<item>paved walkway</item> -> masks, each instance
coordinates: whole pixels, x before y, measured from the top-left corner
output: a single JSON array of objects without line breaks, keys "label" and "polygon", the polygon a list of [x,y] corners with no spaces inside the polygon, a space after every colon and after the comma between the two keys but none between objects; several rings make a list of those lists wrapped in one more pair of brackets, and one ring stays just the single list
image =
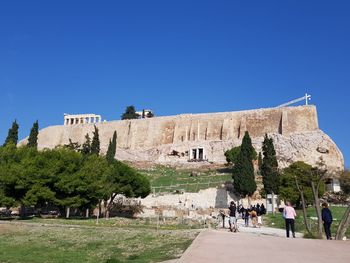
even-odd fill
[{"label": "paved walkway", "polygon": [[233,233],[229,232],[225,229],[221,230],[206,230],[200,233],[191,245],[185,252],[180,259],[173,261],[179,263],[201,263],[218,262],[222,263],[231,262],[241,262],[248,263],[252,262],[267,263],[281,262],[286,263],[296,262],[319,263],[328,263],[332,262],[343,263],[350,263],[350,242],[339,241],[315,240],[296,238],[289,238],[267,235],[260,229],[261,233],[254,234],[241,231],[237,233]]}]

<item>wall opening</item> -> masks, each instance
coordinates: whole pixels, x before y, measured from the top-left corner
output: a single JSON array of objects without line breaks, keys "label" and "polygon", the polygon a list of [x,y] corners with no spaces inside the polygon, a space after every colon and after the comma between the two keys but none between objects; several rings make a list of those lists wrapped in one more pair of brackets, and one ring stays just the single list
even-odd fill
[{"label": "wall opening", "polygon": [[197,162],[200,161],[206,161],[207,159],[205,153],[205,149],[202,147],[194,147],[196,148],[191,148],[190,151],[189,161]]}]

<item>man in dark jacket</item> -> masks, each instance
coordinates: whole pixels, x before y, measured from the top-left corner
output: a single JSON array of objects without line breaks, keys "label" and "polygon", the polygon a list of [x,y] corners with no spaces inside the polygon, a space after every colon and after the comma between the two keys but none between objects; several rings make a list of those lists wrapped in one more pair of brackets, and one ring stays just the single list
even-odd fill
[{"label": "man in dark jacket", "polygon": [[327,203],[323,203],[322,206],[322,219],[324,226],[325,233],[327,238],[327,240],[331,240],[331,230],[330,230],[332,222],[333,221],[332,214],[329,208]]},{"label": "man in dark jacket", "polygon": [[231,201],[230,203],[229,210],[229,220],[230,230],[232,233],[233,229],[235,233],[237,230],[236,213],[236,206],[234,202],[235,201]]}]

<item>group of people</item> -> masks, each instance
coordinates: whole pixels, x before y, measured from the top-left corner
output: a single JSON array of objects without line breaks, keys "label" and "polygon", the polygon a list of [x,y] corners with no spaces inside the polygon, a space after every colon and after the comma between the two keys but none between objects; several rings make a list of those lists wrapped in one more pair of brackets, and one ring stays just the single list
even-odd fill
[{"label": "group of people", "polygon": [[[287,201],[285,207],[283,211],[283,216],[285,220],[286,235],[288,239],[290,236],[290,230],[291,230],[293,238],[295,238],[295,221],[296,213],[294,209],[291,204],[291,202]],[[322,210],[321,212],[323,224],[327,240],[331,240],[331,225],[333,221],[332,213],[331,212],[328,206],[328,203],[323,203],[322,206]]]},{"label": "group of people", "polygon": [[[241,205],[238,208],[233,200],[228,208],[229,212],[229,228],[231,232],[238,232],[237,218],[240,216],[244,221],[247,228],[249,225],[249,221],[251,221],[253,227],[261,227],[263,223],[262,220],[262,215],[266,214],[266,210],[264,204],[259,204],[246,208]],[[292,237],[295,238],[295,218],[297,215],[291,203],[288,200],[282,214],[285,221],[286,237],[289,238],[290,236],[290,232],[292,233]],[[326,236],[328,240],[332,239],[331,236],[331,226],[333,219],[332,214],[329,208],[327,203],[322,203],[322,219]],[[223,227],[226,215],[227,216],[225,212],[221,211],[223,222]]]},{"label": "group of people", "polygon": [[[249,219],[251,222],[253,227],[261,227],[263,223],[262,220],[262,215],[266,214],[266,210],[264,204],[259,204],[246,208],[241,205],[238,208],[233,200],[232,202],[231,200],[229,208],[228,206],[229,212],[229,228],[231,232],[238,232],[237,219],[239,215],[245,222],[245,226],[248,227],[249,225]],[[226,215],[223,211],[221,214],[224,221],[224,219]]]}]

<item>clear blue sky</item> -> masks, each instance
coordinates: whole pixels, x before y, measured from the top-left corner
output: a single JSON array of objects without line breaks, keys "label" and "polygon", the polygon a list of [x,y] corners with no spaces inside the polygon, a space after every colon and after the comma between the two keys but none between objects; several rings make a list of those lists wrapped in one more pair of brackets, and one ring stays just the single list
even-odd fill
[{"label": "clear blue sky", "polygon": [[187,113],[228,111],[275,106],[308,93],[312,95],[312,103],[317,105],[320,127],[338,144],[344,155],[348,168],[350,154],[349,141],[350,27],[350,1],[287,1],[219,1],[162,0],[118,1],[0,1],[0,69],[1,119],[0,140],[2,144],[13,120],[17,119],[20,126],[20,138],[27,136],[33,122],[38,119],[41,127],[63,124],[63,113],[98,113],[108,120],[118,119],[127,105],[135,105],[137,109],[148,108],[154,109],[156,115]]}]

